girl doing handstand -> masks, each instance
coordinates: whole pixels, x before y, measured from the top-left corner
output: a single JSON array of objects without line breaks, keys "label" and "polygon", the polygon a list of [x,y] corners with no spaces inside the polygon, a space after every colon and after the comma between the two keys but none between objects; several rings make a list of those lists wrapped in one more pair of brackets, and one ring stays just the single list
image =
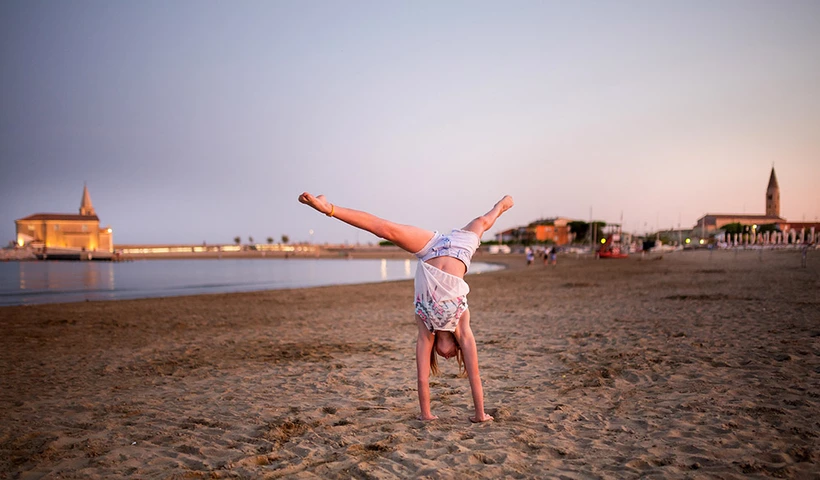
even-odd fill
[{"label": "girl doing handstand", "polygon": [[469,287],[463,279],[484,232],[491,228],[499,216],[514,205],[512,197],[506,195],[486,213],[470,221],[465,227],[443,234],[412,226],[393,223],[368,213],[334,205],[327,201],[323,195],[314,196],[306,192],[299,196],[299,201],[320,212],[378,236],[417,256],[420,260],[415,279],[415,316],[418,328],[416,355],[420,412],[419,420],[433,420],[438,418],[431,413],[430,402],[429,375],[438,373],[435,352],[447,359],[456,357],[461,370],[467,372],[476,414],[469,419],[474,422],[491,421],[493,417],[485,413],[476,344],[470,325],[470,317],[466,297]]}]

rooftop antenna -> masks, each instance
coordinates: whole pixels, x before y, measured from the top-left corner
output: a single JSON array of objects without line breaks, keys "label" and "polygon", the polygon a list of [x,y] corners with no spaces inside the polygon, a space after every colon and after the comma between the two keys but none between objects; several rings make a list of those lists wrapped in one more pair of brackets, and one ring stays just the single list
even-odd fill
[{"label": "rooftop antenna", "polygon": [[594,227],[594,223],[592,219],[592,206],[590,206],[590,228],[592,231],[590,237],[591,252],[592,251],[594,251],[595,245],[596,240],[597,240],[596,236],[596,232]]},{"label": "rooftop antenna", "polygon": [[682,245],[682,241],[681,222],[681,214],[679,210],[678,229],[678,234],[679,240],[678,245],[680,246]]}]

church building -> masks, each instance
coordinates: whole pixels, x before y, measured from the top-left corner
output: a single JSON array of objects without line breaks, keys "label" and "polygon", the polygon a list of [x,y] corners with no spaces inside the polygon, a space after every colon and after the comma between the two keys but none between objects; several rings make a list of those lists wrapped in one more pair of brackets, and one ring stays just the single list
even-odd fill
[{"label": "church building", "polygon": [[100,228],[100,221],[94,210],[87,187],[84,185],[79,214],[67,214],[39,213],[15,220],[17,243],[20,247],[29,245],[35,248],[58,249],[66,249],[84,251],[113,252],[112,228],[108,227]]},{"label": "church building", "polygon": [[706,234],[713,233],[728,224],[738,223],[742,225],[757,226],[769,224],[777,224],[779,227],[786,223],[786,219],[780,217],[780,192],[774,168],[772,168],[766,192],[765,214],[707,214],[698,219],[693,231],[698,233],[702,232]]}]

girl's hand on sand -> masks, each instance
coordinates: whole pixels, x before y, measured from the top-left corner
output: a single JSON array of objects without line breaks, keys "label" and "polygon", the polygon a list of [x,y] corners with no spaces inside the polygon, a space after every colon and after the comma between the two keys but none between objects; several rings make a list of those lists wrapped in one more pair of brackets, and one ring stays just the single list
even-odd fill
[{"label": "girl's hand on sand", "polygon": [[484,413],[482,418],[480,419],[474,416],[475,417],[469,417],[469,420],[473,423],[480,423],[485,422],[492,421],[495,419],[491,415]]},{"label": "girl's hand on sand", "polygon": [[422,421],[430,421],[435,420],[439,418],[438,416],[432,415],[428,417],[422,416],[424,415],[419,415],[417,418]]}]

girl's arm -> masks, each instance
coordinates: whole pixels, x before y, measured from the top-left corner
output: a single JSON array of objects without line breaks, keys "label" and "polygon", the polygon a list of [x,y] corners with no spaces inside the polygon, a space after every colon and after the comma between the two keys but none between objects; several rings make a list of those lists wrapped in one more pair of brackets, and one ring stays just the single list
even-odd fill
[{"label": "girl's arm", "polygon": [[492,416],[485,413],[484,408],[483,389],[480,376],[476,343],[469,322],[469,309],[462,314],[462,316],[459,321],[459,325],[456,332],[458,341],[463,355],[465,369],[468,377],[475,408],[475,415],[469,420],[476,423],[494,420]]},{"label": "girl's arm", "polygon": [[416,348],[416,355],[418,386],[418,390],[420,413],[419,419],[425,421],[434,420],[439,417],[432,415],[430,404],[430,394],[429,379],[431,366],[430,363],[430,358],[435,342],[435,337],[427,328],[421,319],[416,316],[418,327],[418,336]]}]

